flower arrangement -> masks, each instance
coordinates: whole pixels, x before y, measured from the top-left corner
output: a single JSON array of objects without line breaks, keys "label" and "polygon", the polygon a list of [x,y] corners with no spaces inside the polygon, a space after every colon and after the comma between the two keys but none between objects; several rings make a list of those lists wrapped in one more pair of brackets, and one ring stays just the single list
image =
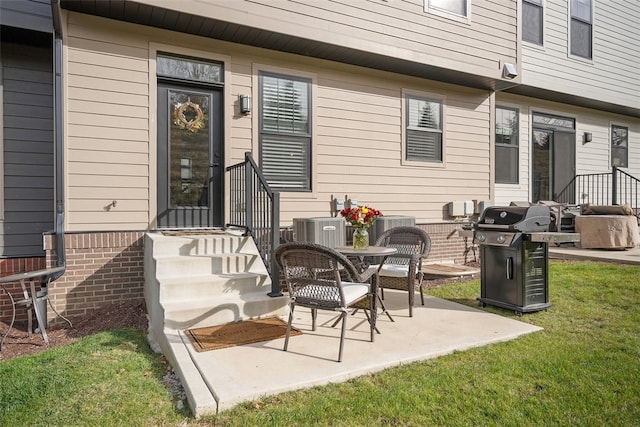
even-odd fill
[{"label": "flower arrangement", "polygon": [[377,218],[379,216],[383,216],[382,212],[376,209],[366,206],[358,206],[354,208],[345,208],[340,211],[340,215],[345,218],[346,221],[351,224],[354,229],[367,229],[371,227]]}]

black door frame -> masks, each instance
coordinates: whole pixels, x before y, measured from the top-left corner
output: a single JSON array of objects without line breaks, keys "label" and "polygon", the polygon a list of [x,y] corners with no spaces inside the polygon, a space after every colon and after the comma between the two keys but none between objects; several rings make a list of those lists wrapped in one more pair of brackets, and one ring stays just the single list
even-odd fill
[{"label": "black door frame", "polygon": [[[208,84],[199,84],[195,82],[178,82],[172,79],[159,79],[157,89],[157,212],[157,228],[201,228],[222,227],[224,223],[224,190],[225,186],[224,177],[224,93],[222,85]],[[170,121],[168,105],[168,94],[170,90],[181,91],[190,91],[210,94],[211,98],[209,121],[210,134],[208,168],[208,211],[205,219],[197,218],[196,214],[190,217],[180,218],[176,210],[169,207],[169,170],[168,163],[170,155],[167,138]]]}]

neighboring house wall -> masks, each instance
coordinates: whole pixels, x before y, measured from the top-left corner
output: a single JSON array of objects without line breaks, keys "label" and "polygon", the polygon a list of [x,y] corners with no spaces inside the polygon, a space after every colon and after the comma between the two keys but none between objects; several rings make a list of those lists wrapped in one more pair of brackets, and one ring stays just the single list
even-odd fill
[{"label": "neighboring house wall", "polygon": [[53,115],[51,53],[51,48],[8,43],[3,40],[1,58],[3,85],[3,131],[4,216],[0,233],[0,256],[7,257],[30,256],[44,256],[42,244],[42,233],[53,229]]},{"label": "neighboring house wall", "polygon": [[[637,47],[640,43],[640,34],[637,30],[640,16],[640,3],[634,0],[608,1],[593,1],[592,28],[592,59],[586,59],[570,54],[570,2],[566,0],[544,0],[544,36],[542,45],[526,42],[522,42],[522,84],[530,88],[529,92],[534,97],[514,96],[498,91],[495,104],[520,108],[520,171],[518,184],[496,184],[494,204],[504,205],[514,201],[532,201],[531,176],[531,141],[532,135],[531,120],[533,112],[547,113],[575,119],[575,174],[583,174],[611,172],[611,125],[628,127],[628,166],[622,170],[640,179],[640,119],[636,116],[629,116],[608,112],[612,105],[638,109],[640,105],[638,70],[640,63]],[[598,109],[577,107],[567,103],[546,101],[535,98],[536,91],[554,91],[557,96],[573,96],[600,102]],[[589,196],[580,194],[575,203],[589,202]],[[584,142],[584,132],[592,134],[592,142]]]},{"label": "neighboring house wall", "polygon": [[[53,190],[52,99],[51,8],[48,0],[40,1],[0,1],[0,237],[0,278],[22,272],[44,269],[46,264],[42,242],[42,233],[51,229],[53,225]],[[12,313],[10,299],[3,295],[0,299],[0,321],[10,322]],[[21,289],[18,283],[5,284],[4,289],[15,296],[20,295]],[[17,310],[15,320],[20,321],[26,320],[27,310]]]},{"label": "neighboring house wall", "polygon": [[[609,113],[602,111],[577,107],[571,105],[539,100],[531,98],[501,93],[496,96],[496,105],[518,108],[520,112],[520,127],[519,131],[520,141],[520,165],[519,184],[496,184],[496,195],[494,205],[507,205],[512,201],[531,201],[529,184],[530,180],[531,124],[531,116],[533,112],[545,113],[574,118],[576,122],[576,174],[604,173],[611,172],[611,139],[610,130],[612,124],[624,126],[629,128],[629,150],[628,155],[629,167],[622,170],[640,179],[640,122],[637,118]],[[583,142],[584,131],[592,133],[592,141],[588,143]],[[576,202],[578,203],[589,202],[588,197]]]},{"label": "neighboring house wall", "polygon": [[638,70],[640,66],[640,56],[637,49],[640,44],[640,34],[638,20],[640,16],[640,3],[636,0],[593,1],[593,55],[591,60],[570,55],[568,50],[570,33],[569,0],[546,0],[545,5],[545,30],[544,47],[524,42],[522,48],[522,83],[542,89],[546,89],[627,106],[640,107],[640,99],[638,95]]}]

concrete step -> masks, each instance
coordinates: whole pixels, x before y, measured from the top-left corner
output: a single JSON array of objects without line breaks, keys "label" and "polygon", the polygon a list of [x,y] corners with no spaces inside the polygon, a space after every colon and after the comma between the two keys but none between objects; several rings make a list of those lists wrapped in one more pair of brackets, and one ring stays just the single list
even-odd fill
[{"label": "concrete step", "polygon": [[242,253],[218,253],[216,254],[208,254],[185,256],[169,256],[155,257],[155,264],[156,276],[161,282],[164,276],[184,276],[208,274],[223,274],[241,272],[247,272],[266,273],[266,270],[259,255],[255,255]]},{"label": "concrete step", "polygon": [[249,294],[245,294],[240,298],[233,296],[227,297],[203,298],[199,300],[187,301],[175,301],[164,303],[164,327],[168,328],[182,330],[186,329],[219,325],[252,319],[283,315],[289,299],[285,297],[270,297],[261,291]]},{"label": "concrete step", "polygon": [[193,255],[198,255],[220,253],[237,253],[241,252],[257,254],[256,247],[249,242],[247,237],[228,235],[163,236],[165,235],[157,234],[150,237],[153,241],[154,251],[154,256],[160,257],[164,256]]},{"label": "concrete step", "polygon": [[161,279],[159,291],[160,291],[159,298],[161,303],[172,301],[181,301],[198,300],[204,297],[210,298],[217,297],[241,297],[246,294],[261,292],[265,294],[271,291],[271,282],[270,277],[266,274],[258,274],[250,272],[240,272],[238,273],[193,275],[187,276],[166,276]]}]

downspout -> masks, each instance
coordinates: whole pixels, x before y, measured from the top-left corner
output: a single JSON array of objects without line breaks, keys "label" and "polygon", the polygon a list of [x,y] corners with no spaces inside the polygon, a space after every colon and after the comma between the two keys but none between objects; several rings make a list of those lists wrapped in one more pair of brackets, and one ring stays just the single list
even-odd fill
[{"label": "downspout", "polygon": [[55,205],[56,213],[55,228],[57,259],[57,267],[63,267],[61,270],[46,276],[41,279],[41,284],[45,285],[50,282],[54,281],[64,274],[66,266],[66,256],[64,238],[64,216],[65,212],[64,201],[64,172],[63,105],[62,74],[62,31],[59,0],[52,0],[51,4],[53,27],[54,32],[53,37],[53,66],[54,80],[53,84],[54,106],[54,121],[53,125],[54,131],[54,176],[55,181],[54,188],[56,201]]}]

